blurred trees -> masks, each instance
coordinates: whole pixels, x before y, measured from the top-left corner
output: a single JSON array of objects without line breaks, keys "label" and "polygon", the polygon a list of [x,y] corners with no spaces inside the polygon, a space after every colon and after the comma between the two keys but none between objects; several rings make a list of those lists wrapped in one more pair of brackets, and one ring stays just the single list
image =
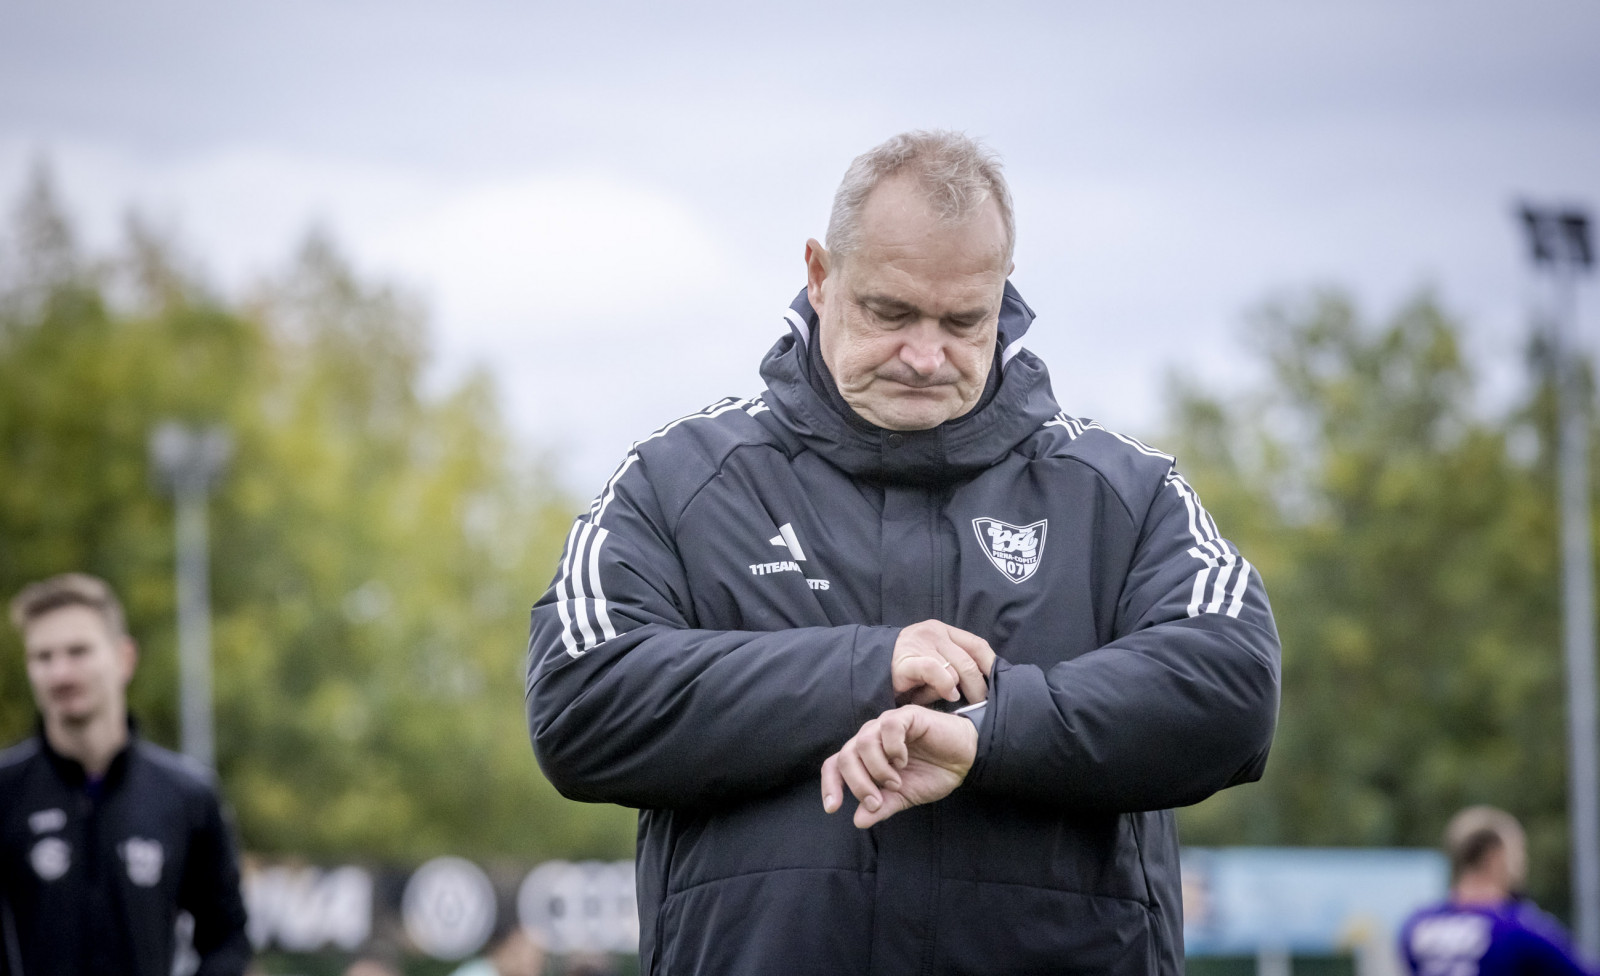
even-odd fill
[{"label": "blurred trees", "polygon": [[[172,745],[177,737],[171,505],[153,489],[145,451],[149,428],[167,418],[229,425],[236,453],[211,510],[219,767],[246,846],[258,852],[407,861],[446,852],[483,858],[622,857],[631,851],[631,811],[562,802],[537,773],[522,724],[521,691],[527,608],[549,580],[572,510],[536,463],[519,460],[484,376],[430,394],[423,319],[403,295],[359,280],[326,240],[313,235],[287,270],[243,304],[211,295],[168,243],[135,220],[114,257],[85,255],[43,177],[25,194],[0,253],[0,595],[47,574],[79,568],[105,576],[121,591],[144,656],[131,696],[150,738]],[[1471,801],[1505,805],[1530,828],[1535,895],[1555,909],[1566,905],[1565,734],[1549,402],[1540,383],[1520,411],[1484,416],[1454,322],[1426,295],[1381,324],[1364,323],[1346,297],[1327,293],[1262,309],[1252,333],[1266,370],[1261,388],[1224,394],[1189,386],[1175,399],[1171,445],[1210,509],[1267,580],[1284,642],[1284,696],[1278,737],[1265,779],[1182,812],[1186,844],[1434,845],[1449,813]],[[27,735],[33,715],[15,634],[0,630],[0,742]]]},{"label": "blurred trees", "polygon": [[[246,849],[330,858],[416,859],[446,852],[479,857],[628,856],[632,843],[629,811],[573,805],[559,798],[537,772],[524,727],[521,696],[528,609],[552,573],[573,509],[536,461],[521,459],[502,422],[488,378],[477,374],[436,395],[424,381],[428,357],[421,314],[400,293],[360,281],[325,238],[311,236],[288,270],[243,304],[211,295],[160,236],[130,219],[123,247],[108,259],[85,254],[42,172],[17,208],[0,265],[0,593],[7,599],[28,581],[73,568],[103,575],[121,591],[143,657],[130,697],[149,738],[172,746],[177,738],[172,509],[154,488],[146,454],[148,432],[161,419],[226,424],[234,435],[235,454],[211,509],[218,766]],[[7,627],[0,639],[0,742],[28,735],[33,713],[17,636]]]},{"label": "blurred trees", "polygon": [[1284,644],[1284,681],[1279,733],[1262,783],[1228,792],[1182,814],[1185,843],[1436,846],[1448,816],[1469,802],[1498,804],[1521,816],[1530,835],[1534,892],[1552,908],[1567,904],[1564,682],[1560,640],[1559,572],[1548,400],[1540,393],[1508,417],[1483,417],[1456,325],[1430,296],[1418,297],[1381,326],[1362,322],[1348,298],[1329,293],[1267,307],[1257,315],[1251,336],[1267,367],[1263,388],[1226,398],[1190,387],[1177,398],[1174,415],[1180,462],[1219,522],[1257,567],[1267,583]]}]

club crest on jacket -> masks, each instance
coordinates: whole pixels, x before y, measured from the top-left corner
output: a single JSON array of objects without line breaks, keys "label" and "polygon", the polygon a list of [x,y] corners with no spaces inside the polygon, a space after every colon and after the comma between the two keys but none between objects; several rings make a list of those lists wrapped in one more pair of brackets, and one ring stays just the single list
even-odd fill
[{"label": "club crest on jacket", "polygon": [[71,849],[65,841],[58,837],[42,838],[30,851],[30,863],[39,878],[47,882],[56,881],[66,874],[71,864]]},{"label": "club crest on jacket", "polygon": [[158,840],[133,837],[125,841],[120,848],[130,881],[142,887],[152,887],[158,883],[161,877],[164,855],[163,847]]},{"label": "club crest on jacket", "polygon": [[1014,583],[1021,583],[1033,575],[1039,566],[1044,548],[1048,519],[1020,527],[992,518],[975,518],[972,523],[981,547],[993,565]]}]

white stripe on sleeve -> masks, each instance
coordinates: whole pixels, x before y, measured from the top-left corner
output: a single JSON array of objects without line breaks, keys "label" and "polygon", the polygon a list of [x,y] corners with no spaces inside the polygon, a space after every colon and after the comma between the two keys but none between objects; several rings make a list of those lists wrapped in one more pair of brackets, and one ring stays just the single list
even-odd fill
[{"label": "white stripe on sleeve", "polygon": [[610,618],[607,601],[604,594],[600,573],[600,551],[609,534],[609,530],[596,526],[594,532],[594,537],[589,554],[589,579],[593,596],[595,616],[602,630],[606,641],[618,635]]},{"label": "white stripe on sleeve", "polygon": [[579,649],[573,635],[573,620],[567,604],[571,598],[570,571],[572,554],[576,547],[576,538],[582,524],[581,520],[575,520],[568,537],[558,579],[555,585],[557,611],[562,624],[561,639],[567,654],[575,659],[584,652]]}]

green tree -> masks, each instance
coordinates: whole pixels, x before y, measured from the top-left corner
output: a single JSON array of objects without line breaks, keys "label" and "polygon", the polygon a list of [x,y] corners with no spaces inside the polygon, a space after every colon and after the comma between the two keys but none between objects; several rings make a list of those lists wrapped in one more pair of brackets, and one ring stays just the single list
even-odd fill
[{"label": "green tree", "polygon": [[[428,357],[423,316],[402,293],[359,281],[326,238],[312,234],[290,268],[247,302],[230,302],[211,294],[158,237],[133,219],[120,252],[102,260],[84,256],[42,172],[18,208],[0,276],[0,586],[7,597],[29,580],[73,568],[98,573],[119,587],[144,653],[130,698],[148,736],[170,745],[177,739],[172,509],[154,487],[145,449],[150,428],[165,418],[227,425],[236,448],[211,509],[217,764],[247,850],[315,857],[413,860],[445,852],[524,861],[556,856],[626,856],[631,849],[631,818],[625,810],[581,807],[562,801],[537,772],[520,708],[528,607],[548,582],[573,510],[542,461],[520,459],[487,376],[475,373],[438,395],[423,392]],[[0,639],[0,735],[8,741],[28,733],[32,712],[16,635]]]},{"label": "green tree", "polygon": [[1256,564],[1271,593],[1284,647],[1283,699],[1279,731],[1266,775],[1260,785],[1229,791],[1182,815],[1186,842],[1435,846],[1448,815],[1467,803],[1490,802],[1518,813],[1530,831],[1535,891],[1554,908],[1567,903],[1564,720],[1553,487],[1544,455],[1511,449],[1545,432],[1532,408],[1499,418],[1482,415],[1457,326],[1430,296],[1417,297],[1381,326],[1363,323],[1348,298],[1327,292],[1301,302],[1270,305],[1257,315],[1251,335],[1268,369],[1265,387],[1229,401],[1190,388],[1178,397],[1174,413],[1184,467],[1222,525]]}]

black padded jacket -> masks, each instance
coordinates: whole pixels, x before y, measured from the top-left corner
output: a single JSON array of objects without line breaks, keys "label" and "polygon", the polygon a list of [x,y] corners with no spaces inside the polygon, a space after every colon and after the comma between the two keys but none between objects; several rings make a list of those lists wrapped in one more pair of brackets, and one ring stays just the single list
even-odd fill
[{"label": "black padded jacket", "polygon": [[[1008,284],[991,388],[973,413],[925,432],[891,432],[868,425],[846,407],[813,352],[816,319],[802,293],[787,315],[792,327],[761,364],[768,389],[755,399],[721,401],[640,441],[572,529],[554,583],[533,608],[525,701],[535,752],[550,781],[569,798],[639,807],[637,872],[642,970],[649,974],[1181,973],[1180,873],[1173,809],[1262,774],[1278,710],[1279,644],[1261,580],[1216,527],[1166,454],[1059,411],[1043,364],[1018,343],[1033,314]],[[986,637],[998,654],[974,767],[954,794],[863,831],[820,806],[819,765],[865,722],[894,706],[889,661],[900,627],[932,617]]]}]

